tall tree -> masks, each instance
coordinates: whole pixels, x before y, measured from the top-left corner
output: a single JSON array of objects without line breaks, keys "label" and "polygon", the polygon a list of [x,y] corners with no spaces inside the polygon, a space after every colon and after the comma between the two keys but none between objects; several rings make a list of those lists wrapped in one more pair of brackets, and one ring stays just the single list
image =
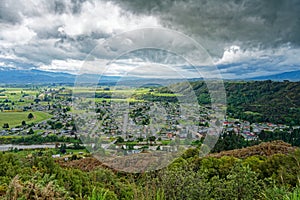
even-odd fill
[{"label": "tall tree", "polygon": [[34,115],[31,113],[28,114],[28,119],[30,120],[34,118]]}]

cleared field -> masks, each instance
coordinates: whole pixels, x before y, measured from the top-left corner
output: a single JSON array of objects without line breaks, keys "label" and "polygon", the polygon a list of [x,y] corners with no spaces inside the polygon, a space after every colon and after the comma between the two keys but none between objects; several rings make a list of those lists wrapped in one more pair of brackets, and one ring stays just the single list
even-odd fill
[{"label": "cleared field", "polygon": [[111,102],[144,102],[144,100],[139,100],[132,98],[123,98],[125,99],[117,98],[87,98],[83,101],[85,102],[92,101],[90,102],[101,103],[102,101]]},{"label": "cleared field", "polygon": [[178,94],[166,93],[152,93],[153,96],[170,97],[184,96],[182,94]]},{"label": "cleared field", "polygon": [[96,102],[96,103],[104,101],[104,100],[108,102],[143,102],[143,100],[139,100],[132,98],[121,99],[115,98],[86,98],[88,99]]},{"label": "cleared field", "polygon": [[[4,123],[8,123],[10,128],[20,125],[21,125],[22,121],[24,121],[27,123],[33,123],[42,121],[52,117],[53,116],[47,113],[43,112],[36,111],[38,112],[0,112],[0,129],[4,129],[2,127]],[[28,118],[28,114],[31,113],[34,115],[34,118],[30,120]]]},{"label": "cleared field", "polygon": [[109,90],[108,90],[101,88],[78,88],[72,89],[72,90],[74,94],[81,93],[121,93],[125,94],[130,93],[128,94],[135,93],[141,94],[149,92],[150,89],[148,88],[129,88],[115,89],[112,87],[113,88],[109,88]]}]

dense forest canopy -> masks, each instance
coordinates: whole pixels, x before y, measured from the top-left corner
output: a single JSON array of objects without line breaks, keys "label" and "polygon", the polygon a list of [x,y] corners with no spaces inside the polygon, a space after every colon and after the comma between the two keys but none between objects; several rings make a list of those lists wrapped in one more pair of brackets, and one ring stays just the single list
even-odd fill
[{"label": "dense forest canopy", "polygon": [[[300,123],[300,82],[291,82],[289,81],[277,82],[269,80],[267,81],[224,81],[224,85],[227,97],[227,116],[229,117],[246,120],[252,122],[269,122],[278,124],[299,125]],[[190,82],[198,98],[199,104],[210,104],[210,95],[207,87],[204,81],[198,81],[194,82]],[[164,93],[171,92],[167,87],[162,87],[157,90]]]}]

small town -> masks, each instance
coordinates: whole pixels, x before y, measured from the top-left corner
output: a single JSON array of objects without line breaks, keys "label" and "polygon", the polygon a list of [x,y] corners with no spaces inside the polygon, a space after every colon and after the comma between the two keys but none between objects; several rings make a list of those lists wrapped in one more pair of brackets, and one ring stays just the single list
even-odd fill
[{"label": "small town", "polygon": [[[222,128],[221,136],[230,132],[241,136],[248,141],[253,141],[258,140],[258,136],[262,131],[270,134],[275,131],[291,131],[291,129],[299,129],[299,125],[291,127],[283,124],[263,123],[251,123],[247,121],[232,118],[216,119],[212,119],[213,113],[209,106],[180,105],[179,103],[173,102],[129,101],[115,101],[109,98],[93,99],[80,97],[80,93],[74,96],[71,90],[62,87],[56,88],[40,89],[29,95],[21,89],[17,95],[15,92],[10,92],[11,99],[5,97],[0,106],[2,112],[8,114],[12,111],[18,111],[21,113],[28,113],[19,125],[11,127],[10,123],[4,123],[0,132],[0,136],[23,137],[35,135],[45,138],[56,136],[54,140],[46,140],[48,144],[52,142],[67,143],[67,145],[72,145],[72,139],[76,139],[92,153],[99,152],[105,152],[108,156],[125,155],[147,151],[163,151],[168,152],[177,151],[179,147],[187,148],[198,144],[203,141],[206,136],[210,132],[212,123]],[[46,118],[39,121],[34,122],[35,114],[46,113]],[[15,96],[21,97],[17,102],[12,101]],[[1,92],[7,94],[5,90]],[[81,93],[86,93],[88,89],[87,90]],[[88,97],[92,96],[88,93]]]}]

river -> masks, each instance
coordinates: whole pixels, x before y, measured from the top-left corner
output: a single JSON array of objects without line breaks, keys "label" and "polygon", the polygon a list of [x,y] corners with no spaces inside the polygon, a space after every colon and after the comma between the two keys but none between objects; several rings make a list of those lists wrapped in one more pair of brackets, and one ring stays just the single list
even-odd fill
[{"label": "river", "polygon": [[7,151],[11,149],[11,148],[16,149],[14,148],[21,149],[34,149],[51,148],[55,148],[55,144],[44,144],[28,145],[21,145],[5,144],[1,144],[0,147],[0,151]]}]

